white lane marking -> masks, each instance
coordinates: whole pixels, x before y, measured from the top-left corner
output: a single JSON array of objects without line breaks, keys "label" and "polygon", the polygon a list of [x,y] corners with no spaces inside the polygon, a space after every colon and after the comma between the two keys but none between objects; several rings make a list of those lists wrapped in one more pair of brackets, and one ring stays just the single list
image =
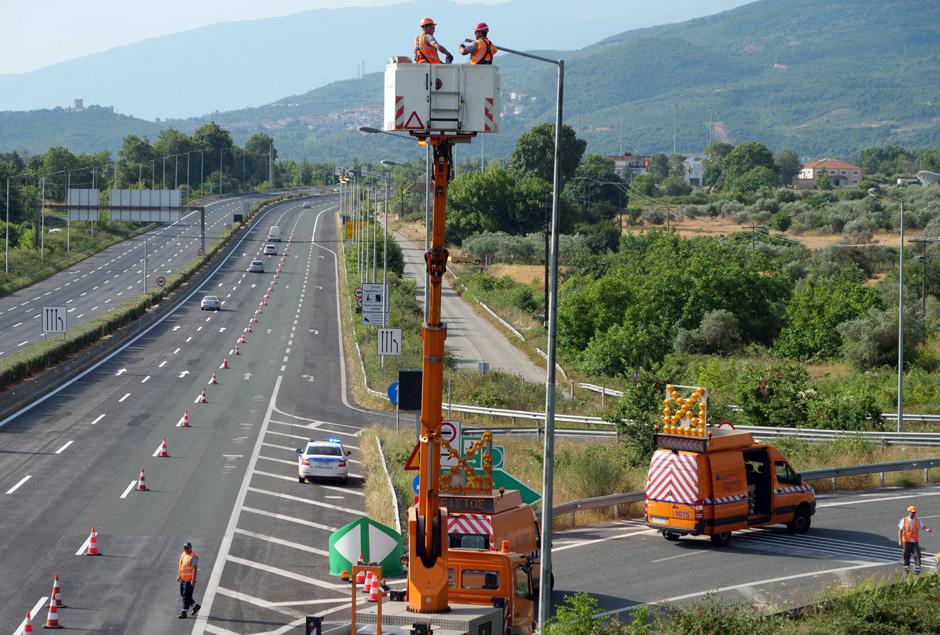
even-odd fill
[{"label": "white lane marking", "polygon": [[80,556],[84,555],[90,543],[90,534],[82,544],[78,551],[74,554],[77,556]]},{"label": "white lane marking", "polygon": [[192,336],[190,336],[186,338],[185,343],[189,343],[192,339]]},{"label": "white lane marking", "polygon": [[25,340],[27,341],[22,342],[17,345],[17,348],[21,347],[29,343],[29,340]]},{"label": "white lane marking", "polygon": [[[227,589],[223,587],[219,587],[218,594],[224,596],[229,597],[238,602],[244,604],[249,604],[281,614],[285,616],[299,620],[302,619],[306,620],[305,615],[299,611],[288,607],[279,607],[267,600],[239,592]],[[219,628],[207,623],[206,630],[214,635],[238,635],[238,633],[224,629]]]},{"label": "white lane marking", "polygon": [[203,326],[200,326],[196,328],[196,332],[200,332],[202,330]]},{"label": "white lane marking", "polygon": [[[29,614],[31,619],[35,619],[38,614],[42,609],[49,598],[46,596],[42,596],[39,600],[33,607]],[[13,635],[21,635],[25,629],[27,623],[25,617]]]},{"label": "white lane marking", "polygon": [[83,314],[79,314],[75,319],[79,319],[83,317],[84,317],[84,312]]},{"label": "white lane marking", "polygon": [[280,372],[285,372],[286,368],[286,365],[282,365],[280,368]]},{"label": "white lane marking", "polygon": [[[249,487],[248,490],[249,491],[292,501],[339,511],[350,514],[357,517],[360,517],[364,514],[360,511],[323,502],[282,493],[265,490],[259,488]],[[281,478],[279,475],[275,477]]]},{"label": "white lane marking", "polygon": [[101,414],[91,422],[91,425],[94,425],[101,421],[106,415],[107,414]]},{"label": "white lane marking", "polygon": [[31,474],[24,477],[16,484],[13,487],[6,491],[6,494],[11,494],[13,493],[24,484],[31,479]]},{"label": "white lane marking", "polygon": [[330,532],[336,531],[337,527],[322,524],[290,516],[274,513],[268,511],[246,506],[242,511],[269,517],[278,520],[290,522]]},{"label": "white lane marking", "polygon": [[287,547],[326,557],[330,557],[328,551],[302,544],[242,529],[236,527],[235,533],[243,535],[260,540]]},{"label": "white lane marking", "polygon": [[158,368],[162,368],[167,362],[167,360],[163,360],[159,365],[158,363]]},{"label": "white lane marking", "polygon": [[933,492],[919,492],[905,495],[889,496],[877,498],[869,498],[862,500],[855,500],[816,504],[819,507],[836,507],[850,505],[856,505],[895,500],[918,498],[926,496],[940,496],[940,490]]},{"label": "white lane marking", "polygon": [[344,589],[349,588],[347,584],[325,582],[320,580],[275,567],[262,563],[234,556],[228,555],[224,560],[237,564],[287,578],[299,582],[325,589]]},{"label": "white lane marking", "polygon": [[205,321],[207,322],[211,321],[212,317],[210,316],[208,317],[207,317]]},{"label": "white lane marking", "polygon": [[74,441],[70,440],[62,446],[57,450],[55,452],[56,456],[60,454],[70,446],[72,445]]},{"label": "white lane marking", "polygon": [[136,486],[137,482],[137,480],[133,480],[135,481],[131,481],[120,497],[121,499],[125,499],[131,490]]},{"label": "white lane marking", "polygon": [[759,586],[809,577],[814,577],[829,574],[837,574],[847,571],[887,566],[896,566],[896,563],[878,563],[853,564],[849,566],[791,575],[728,586],[667,598],[646,603],[633,603],[620,608],[598,613],[597,616],[615,615],[632,610],[639,606],[646,605],[652,606],[671,603],[703,596],[720,593],[726,591],[733,591],[749,587]]},{"label": "white lane marking", "polygon": [[[675,559],[703,554],[709,552],[704,550],[698,551],[690,551],[690,552],[653,560],[652,563],[658,563]],[[552,552],[556,551],[554,548]]]},{"label": "white lane marking", "polygon": [[143,378],[140,383],[146,383],[152,377],[149,375]]},{"label": "white lane marking", "polygon": [[69,309],[68,309],[67,313],[70,313],[75,311],[77,309],[74,307]]},{"label": "white lane marking", "polygon": [[125,401],[131,394],[132,393],[128,392],[122,397],[117,401],[120,403],[121,403]]},{"label": "white lane marking", "polygon": [[[268,427],[283,377],[279,375],[276,379],[272,394],[246,470],[224,534],[203,596],[204,615],[210,615],[215,595],[220,583],[225,561],[227,559],[234,535],[249,486],[257,461],[263,439]],[[192,635],[202,635],[205,631],[206,621],[199,620],[193,630]]]},{"label": "white lane marking", "polygon": [[653,529],[643,528],[625,533],[621,533],[601,538],[581,541],[555,548],[552,548],[552,553],[563,551],[570,549],[587,546],[594,544],[642,534],[654,535],[659,532]]},{"label": "white lane marking", "polygon": [[180,348],[176,348],[173,352],[173,354],[178,354],[181,349]]}]

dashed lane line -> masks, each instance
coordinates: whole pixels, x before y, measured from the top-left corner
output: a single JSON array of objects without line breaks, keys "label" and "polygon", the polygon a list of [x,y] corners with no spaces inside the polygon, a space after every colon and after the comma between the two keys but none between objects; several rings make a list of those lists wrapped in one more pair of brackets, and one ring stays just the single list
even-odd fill
[{"label": "dashed lane line", "polygon": [[347,584],[325,582],[305,575],[295,573],[290,571],[247,559],[230,555],[224,560],[237,564],[289,579],[298,582],[321,588],[333,590],[343,589],[344,590],[348,588]]},{"label": "dashed lane line", "polygon": [[[36,617],[42,609],[49,598],[43,595],[37,602],[29,613],[31,619],[35,619]],[[21,635],[25,630],[27,622],[25,617],[13,634],[14,635]]]},{"label": "dashed lane line", "polygon": [[131,393],[129,392],[124,395],[118,400],[118,403],[120,403],[124,402],[127,398],[131,396]]},{"label": "dashed lane line", "polygon": [[289,522],[325,531],[332,532],[337,531],[337,527],[322,524],[298,518],[293,516],[289,516],[260,509],[246,506],[242,511],[264,516],[277,520]]},{"label": "dashed lane line", "polygon": [[259,488],[249,487],[248,491],[291,501],[343,512],[360,518],[364,514],[360,511],[323,502],[282,493],[265,490]]},{"label": "dashed lane line", "polygon": [[54,454],[58,455],[65,451],[67,448],[71,446],[74,442],[73,440],[70,440],[54,452],[56,453]]},{"label": "dashed lane line", "polygon": [[98,423],[104,418],[105,418],[106,414],[101,414],[97,417],[92,421],[91,420],[91,425],[94,425]]},{"label": "dashed lane line", "polygon": [[27,475],[21,479],[21,480],[8,490],[6,492],[7,495],[12,494],[28,481],[31,479],[31,475]]},{"label": "dashed lane line", "polygon": [[[300,611],[286,607],[279,607],[267,600],[221,587],[217,590],[219,595],[225,596],[242,603],[250,604],[265,609],[273,611],[292,618],[298,619],[304,615]],[[227,633],[232,633],[232,631],[221,629],[218,631],[214,630],[210,631],[207,624],[207,631],[214,633],[222,632]]]},{"label": "dashed lane line", "polygon": [[120,497],[121,499],[125,499],[133,488],[134,488],[137,483],[136,479],[135,481],[131,481]]}]

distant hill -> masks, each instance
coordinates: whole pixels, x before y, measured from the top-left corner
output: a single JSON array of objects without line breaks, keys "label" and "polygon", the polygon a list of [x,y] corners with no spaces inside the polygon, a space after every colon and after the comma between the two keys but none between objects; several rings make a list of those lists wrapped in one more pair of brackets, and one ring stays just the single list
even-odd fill
[{"label": "distant hill", "polygon": [[71,105],[73,98],[84,98],[85,102],[113,106],[117,111],[148,119],[186,117],[263,104],[331,82],[360,76],[360,64],[364,62],[366,71],[379,71],[390,54],[409,53],[422,16],[429,14],[439,23],[437,37],[450,49],[472,34],[472,26],[483,19],[491,25],[493,35],[515,49],[552,46],[574,50],[627,29],[671,22],[678,16],[695,17],[743,4],[747,0],[661,0],[651,3],[598,0],[508,0],[499,4],[456,3],[451,0],[421,1],[413,0],[387,6],[312,10],[283,17],[218,24],[146,40],[22,74],[0,75],[0,110],[29,110]]},{"label": "distant hill", "polygon": [[[625,150],[672,151],[674,117],[678,109],[677,145],[680,152],[701,151],[712,136],[726,136],[734,142],[759,139],[777,150],[790,146],[805,157],[836,156],[852,158],[860,148],[890,143],[913,147],[940,146],[940,26],[940,4],[912,0],[763,0],[719,14],[672,25],[627,31],[576,51],[544,53],[566,58],[566,119],[589,144],[589,151],[612,153],[619,150],[621,120]],[[382,74],[373,72],[358,80],[341,81],[259,107],[161,123],[189,130],[210,118],[228,127],[240,141],[261,128],[276,138],[281,156],[316,160],[373,159],[417,156],[417,148],[384,136],[364,137],[354,131],[359,125],[381,125]],[[487,136],[481,146],[486,157],[507,156],[519,133],[536,123],[553,120],[555,72],[551,66],[504,55],[497,57],[502,71],[504,114],[501,134]],[[0,149],[26,147],[41,149],[59,139],[83,138],[64,125],[47,134],[46,116],[59,123],[59,116],[25,112],[33,120],[10,125],[7,114],[0,113]],[[101,121],[97,129],[98,146],[84,149],[116,148],[128,128],[139,125],[139,134],[155,135],[153,123],[113,115],[113,125]],[[458,151],[458,158],[467,152],[480,153],[480,143]],[[563,38],[545,37],[545,44],[560,45]]]}]

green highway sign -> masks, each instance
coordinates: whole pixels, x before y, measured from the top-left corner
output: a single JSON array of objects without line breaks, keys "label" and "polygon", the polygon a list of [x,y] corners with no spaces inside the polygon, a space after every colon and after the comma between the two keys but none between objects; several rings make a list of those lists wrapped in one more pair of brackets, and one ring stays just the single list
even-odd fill
[{"label": "green highway sign", "polygon": [[508,490],[518,490],[524,503],[532,505],[541,500],[541,495],[502,469],[493,469],[493,484],[494,490],[502,487]]},{"label": "green highway sign", "polygon": [[[492,467],[495,469],[504,467],[505,461],[505,451],[503,446],[492,446]],[[466,456],[467,452],[477,440],[478,441],[482,438],[478,436],[474,437],[464,436],[461,439],[461,445],[460,449],[462,456]],[[467,461],[468,465],[476,469],[482,469],[482,451],[478,451],[471,460]]]},{"label": "green highway sign", "polygon": [[375,562],[381,566],[385,576],[396,576],[404,573],[401,563],[402,550],[402,536],[395,530],[367,518],[363,517],[338,529],[329,536],[329,548],[330,575],[340,576],[343,571],[352,572],[352,566],[358,562],[361,556],[365,562]]}]

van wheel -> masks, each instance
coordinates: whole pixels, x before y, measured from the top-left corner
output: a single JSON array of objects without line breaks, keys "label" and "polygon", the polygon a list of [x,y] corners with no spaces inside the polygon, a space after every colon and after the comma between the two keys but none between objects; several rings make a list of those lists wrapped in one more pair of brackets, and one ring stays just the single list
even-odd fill
[{"label": "van wheel", "polygon": [[731,532],[722,532],[724,533],[714,534],[710,536],[711,542],[717,546],[722,547],[726,546],[730,543],[731,539]]},{"label": "van wheel", "polygon": [[807,533],[811,525],[811,517],[807,509],[801,507],[796,512],[792,521],[786,524],[789,533],[794,534],[803,534]]},{"label": "van wheel", "polygon": [[677,542],[680,540],[680,534],[664,530],[662,532],[663,537],[668,541]]}]

